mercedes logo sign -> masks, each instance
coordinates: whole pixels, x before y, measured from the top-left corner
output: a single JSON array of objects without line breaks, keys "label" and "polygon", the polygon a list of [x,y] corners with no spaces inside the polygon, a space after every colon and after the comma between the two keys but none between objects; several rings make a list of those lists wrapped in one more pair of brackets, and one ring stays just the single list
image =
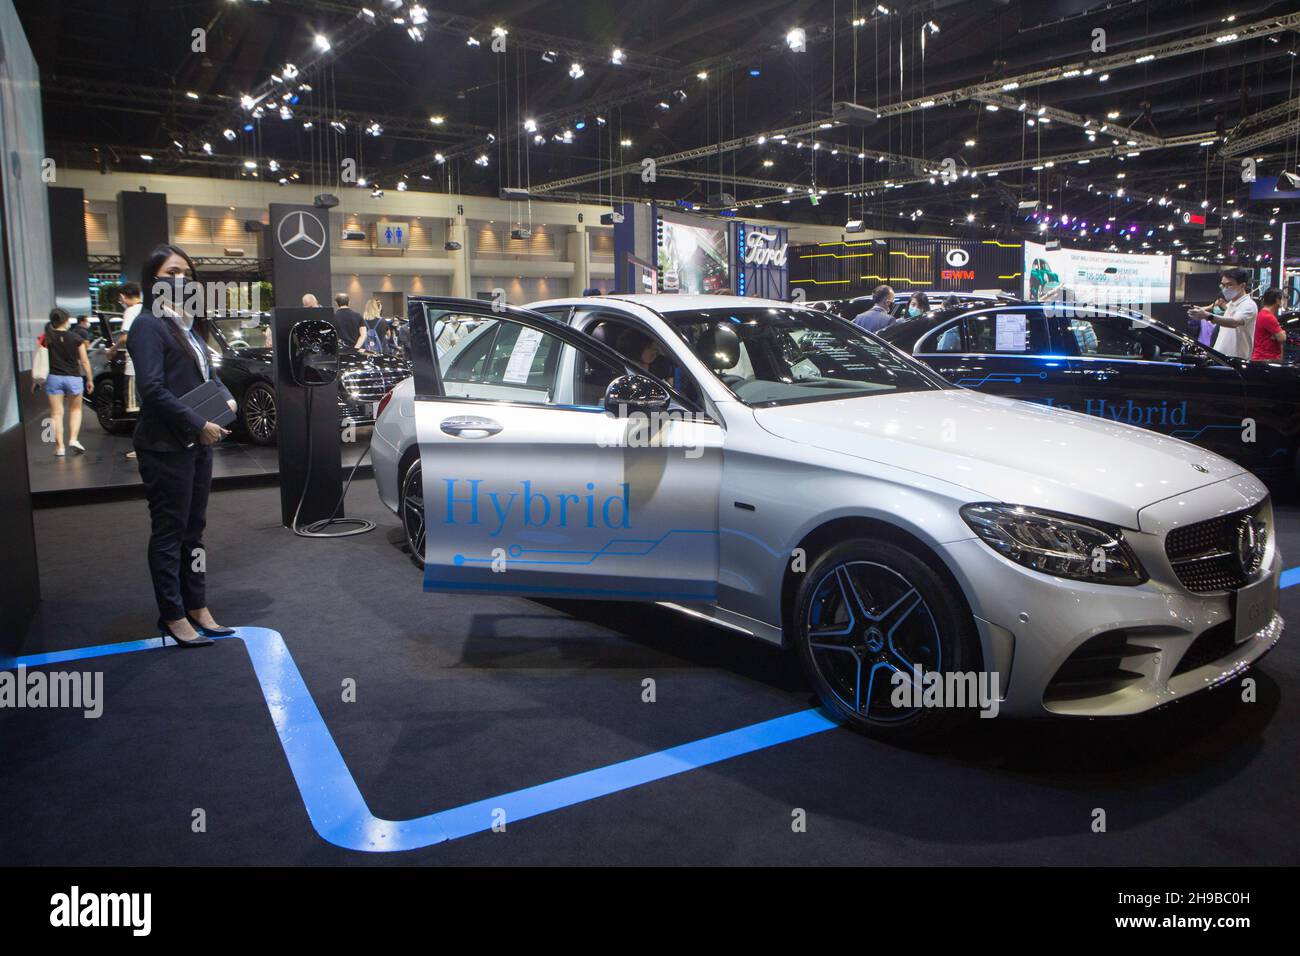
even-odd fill
[{"label": "mercedes logo sign", "polygon": [[970,255],[966,250],[959,248],[953,248],[948,251],[946,257],[946,261],[948,265],[954,268],[962,268],[970,261]]},{"label": "mercedes logo sign", "polygon": [[1261,566],[1266,548],[1268,533],[1267,526],[1261,521],[1253,516],[1245,516],[1238,526],[1236,549],[1236,555],[1242,574],[1248,577],[1256,572]]},{"label": "mercedes logo sign", "polygon": [[1184,225],[1191,225],[1191,212],[1184,212],[1182,215],[1182,221]]},{"label": "mercedes logo sign", "polygon": [[304,211],[296,211],[283,216],[277,228],[277,239],[281,248],[293,258],[304,261],[313,259],[326,249],[326,231],[324,226],[316,216]]}]

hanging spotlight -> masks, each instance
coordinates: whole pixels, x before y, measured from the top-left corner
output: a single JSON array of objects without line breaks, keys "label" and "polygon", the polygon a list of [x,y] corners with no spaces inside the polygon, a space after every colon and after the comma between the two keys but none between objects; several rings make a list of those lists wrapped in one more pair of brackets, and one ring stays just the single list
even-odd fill
[{"label": "hanging spotlight", "polygon": [[307,120],[302,123],[302,129],[309,130],[315,127],[313,121]]},{"label": "hanging spotlight", "polygon": [[202,149],[205,154],[212,155],[213,151],[212,143],[205,141],[202,145]]},{"label": "hanging spotlight", "polygon": [[278,161],[272,159],[268,161],[268,170],[272,172],[277,172],[280,168]]},{"label": "hanging spotlight", "polygon": [[330,122],[330,126],[338,133],[346,133],[346,127],[343,122],[335,120]]},{"label": "hanging spotlight", "polygon": [[414,42],[423,42],[425,34],[423,28],[413,25],[407,28],[408,35]]},{"label": "hanging spotlight", "polygon": [[408,186],[406,180],[402,180],[398,182],[396,189],[400,192],[403,192],[407,190]]},{"label": "hanging spotlight", "polygon": [[292,118],[293,114],[292,109],[287,105],[282,105],[279,111],[279,114],[282,120],[288,120]]},{"label": "hanging spotlight", "polygon": [[322,53],[327,52],[331,49],[330,41],[322,34],[316,34],[313,41],[314,47]]},{"label": "hanging spotlight", "polygon": [[293,63],[286,63],[283,70],[284,77],[288,79],[294,79],[300,74],[298,69]]},{"label": "hanging spotlight", "polygon": [[366,134],[375,137],[381,136],[383,132],[382,126],[376,121],[373,121],[365,127]]},{"label": "hanging spotlight", "polygon": [[620,147],[627,148],[633,146],[633,141],[629,138],[624,138],[620,140]]},{"label": "hanging spotlight", "polygon": [[485,167],[489,164],[489,157],[485,154],[480,154],[475,160],[475,164],[480,166]]},{"label": "hanging spotlight", "polygon": [[546,50],[541,55],[542,61],[546,63],[555,63],[558,57],[558,52],[551,50]]},{"label": "hanging spotlight", "polygon": [[786,42],[789,49],[793,52],[798,53],[802,53],[806,52],[806,31],[801,27],[797,27],[790,30],[786,35]]},{"label": "hanging spotlight", "polygon": [[584,76],[584,71],[582,65],[577,62],[571,64],[568,72],[571,78],[578,79]]},{"label": "hanging spotlight", "polygon": [[469,46],[473,47],[477,47],[481,45],[479,40],[471,35],[467,36],[466,43]]},{"label": "hanging spotlight", "polygon": [[422,5],[416,4],[409,7],[408,14],[411,23],[418,26],[426,23],[428,19],[427,11]]},{"label": "hanging spotlight", "polygon": [[540,146],[545,144],[546,140],[545,136],[539,133],[538,133],[533,136],[533,143]]},{"label": "hanging spotlight", "polygon": [[486,141],[490,144],[496,143],[496,137],[494,133],[489,133],[485,135]]},{"label": "hanging spotlight", "polygon": [[533,133],[537,132],[537,124],[535,120],[530,117],[523,122],[523,128],[526,132]]},{"label": "hanging spotlight", "polygon": [[433,115],[429,117],[429,122],[433,125],[442,125],[445,121],[445,117],[441,115]]},{"label": "hanging spotlight", "polygon": [[443,164],[447,161],[445,157],[442,153],[438,152],[434,154],[434,161],[439,164]]},{"label": "hanging spotlight", "polygon": [[240,98],[241,107],[247,111],[251,111],[256,106],[256,99],[249,94],[242,94]]},{"label": "hanging spotlight", "polygon": [[687,98],[687,95],[685,91],[681,89],[675,90],[673,95],[677,97],[681,102],[685,102]]},{"label": "hanging spotlight", "polygon": [[932,35],[940,32],[940,28],[935,20],[931,19],[925,25]]},{"label": "hanging spotlight", "polygon": [[606,125],[607,121],[603,116],[597,114],[596,121],[600,127]]},{"label": "hanging spotlight", "polygon": [[223,131],[223,137],[229,141],[234,141],[236,138],[236,132],[232,129],[228,128]]},{"label": "hanging spotlight", "polygon": [[620,48],[617,47],[612,50],[610,59],[612,64],[617,65],[623,65],[626,58],[624,51]]}]

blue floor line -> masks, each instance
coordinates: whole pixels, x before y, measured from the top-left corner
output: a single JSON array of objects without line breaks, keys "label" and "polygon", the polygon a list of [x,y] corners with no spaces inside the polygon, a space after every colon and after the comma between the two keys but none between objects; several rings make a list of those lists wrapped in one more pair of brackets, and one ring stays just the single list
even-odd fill
[{"label": "blue floor line", "polygon": [[[822,732],[840,726],[818,709],[804,710],[603,767],[405,821],[381,820],[371,813],[281,635],[274,630],[246,626],[233,636],[244,644],[311,823],[323,840],[345,849],[367,852],[396,852],[422,848],[516,822]],[[41,666],[161,648],[159,637],[141,640],[0,659],[0,669]],[[1282,572],[1279,587],[1286,588],[1300,584],[1299,566]]]},{"label": "blue floor line", "polygon": [[[393,821],[379,819],[370,811],[280,633],[266,628],[244,627],[233,636],[245,646],[310,821],[321,838],[344,849],[368,852],[391,852],[417,849],[492,829],[495,823],[506,825],[739,756],[835,728],[838,724],[817,709],[805,710],[632,759],[409,820]],[[161,648],[160,638],[0,659],[0,670],[56,664]]]}]

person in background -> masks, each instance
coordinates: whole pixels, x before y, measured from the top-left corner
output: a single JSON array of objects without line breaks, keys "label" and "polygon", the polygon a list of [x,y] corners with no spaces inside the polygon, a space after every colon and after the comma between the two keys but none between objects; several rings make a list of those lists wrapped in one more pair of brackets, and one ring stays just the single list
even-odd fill
[{"label": "person in background", "polygon": [[387,339],[388,323],[382,318],[382,305],[378,299],[372,299],[367,302],[363,316],[363,331],[362,346],[367,351],[379,353],[385,353],[387,349]]},{"label": "person in background", "polygon": [[319,302],[313,293],[304,293],[301,299],[302,308],[315,308],[319,307]]},{"label": "person in background", "polygon": [[622,331],[617,340],[616,350],[635,364],[647,372],[652,371],[652,367],[662,354],[658,341],[637,329],[629,328]]},{"label": "person in background", "polygon": [[72,332],[89,344],[94,338],[94,333],[89,324],[88,316],[84,315],[78,315],[76,325],[72,327]]},{"label": "person in background", "polygon": [[[119,288],[118,299],[124,311],[119,331],[107,354],[110,362],[114,359],[119,349],[125,347],[131,325],[142,310],[141,291],[139,285],[134,282],[126,282]],[[127,413],[134,414],[139,412],[139,400],[136,384],[134,367],[128,351],[123,370],[124,394],[124,406]],[[126,458],[134,460],[138,455],[132,450],[126,454]]]},{"label": "person in background", "polygon": [[350,296],[346,293],[340,292],[335,295],[334,300],[336,306],[335,323],[339,332],[341,344],[360,350],[364,344],[365,336],[365,330],[362,315],[350,308]]},{"label": "person in background", "polygon": [[86,448],[78,441],[81,422],[83,395],[94,392],[86,340],[69,328],[69,313],[56,307],[49,315],[49,326],[44,335],[49,361],[49,373],[44,386],[48,399],[55,443],[55,457],[66,457],[64,438],[65,400],[68,437],[67,446],[83,454]]},{"label": "person in background", "polygon": [[1281,327],[1276,314],[1281,309],[1282,291],[1275,287],[1269,289],[1261,296],[1255,323],[1253,350],[1251,356],[1251,361],[1281,361],[1283,348],[1288,336]]},{"label": "person in background", "polygon": [[1187,313],[1191,318],[1211,321],[1219,327],[1212,348],[1225,355],[1249,360],[1254,350],[1254,330],[1258,308],[1247,292],[1251,274],[1244,268],[1231,268],[1221,274],[1220,286],[1223,298],[1227,304],[1223,315],[1215,315],[1210,309],[1194,308]]},{"label": "person in background", "polygon": [[127,343],[136,371],[142,405],[133,438],[150,513],[151,527],[147,556],[158,612],[158,627],[165,640],[169,636],[184,648],[212,644],[211,638],[235,633],[218,625],[208,607],[205,591],[206,558],[202,540],[212,475],[213,446],[230,432],[199,414],[181,398],[207,382],[215,382],[232,411],[237,405],[220,379],[213,376],[205,318],[188,314],[183,307],[195,281],[192,261],[182,249],[166,244],[155,247],[141,269],[145,308],[132,324]]},{"label": "person in background", "polygon": [[858,315],[853,321],[854,325],[867,331],[874,332],[883,328],[893,320],[890,311],[893,304],[895,293],[890,286],[881,284],[872,293],[872,308]]},{"label": "person in background", "polygon": [[918,291],[913,293],[909,300],[907,309],[904,318],[916,318],[930,311],[930,304],[927,296],[924,292]]}]

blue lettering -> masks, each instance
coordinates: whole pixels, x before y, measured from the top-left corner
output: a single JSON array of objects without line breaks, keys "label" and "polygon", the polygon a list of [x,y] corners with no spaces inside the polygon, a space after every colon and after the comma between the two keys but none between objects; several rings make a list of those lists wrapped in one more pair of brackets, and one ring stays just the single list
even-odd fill
[{"label": "blue lettering", "polygon": [[447,489],[447,501],[446,524],[456,524],[454,509],[456,504],[469,504],[471,508],[469,524],[473,525],[478,524],[478,497],[477,493],[480,480],[468,480],[471,491],[471,498],[455,498],[455,491],[456,479],[444,479]]},{"label": "blue lettering", "polygon": [[490,497],[499,520],[498,528],[492,533],[492,537],[500,534],[504,527],[508,516],[518,492],[511,492],[506,502],[505,508],[503,509],[497,492],[489,492]]}]

